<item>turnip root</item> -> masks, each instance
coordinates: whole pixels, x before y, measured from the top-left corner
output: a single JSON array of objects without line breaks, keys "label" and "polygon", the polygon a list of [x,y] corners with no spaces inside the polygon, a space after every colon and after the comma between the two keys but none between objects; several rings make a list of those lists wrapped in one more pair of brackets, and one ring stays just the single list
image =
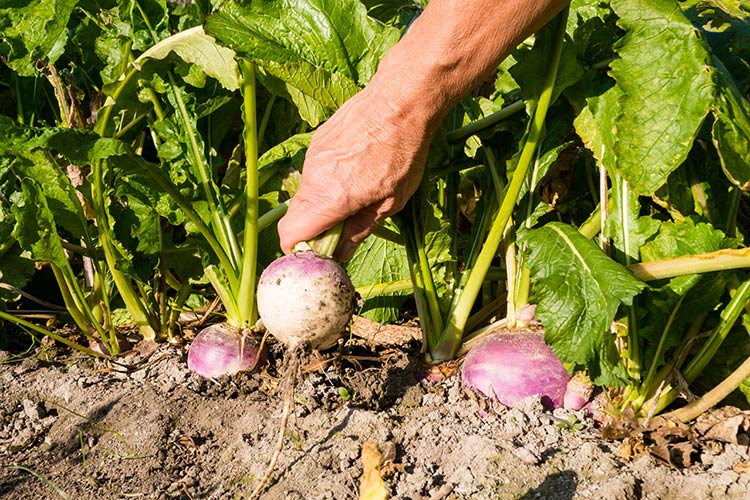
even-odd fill
[{"label": "turnip root", "polygon": [[260,353],[257,345],[248,337],[241,335],[237,329],[225,323],[220,323],[206,327],[195,338],[189,349],[187,363],[190,370],[206,378],[215,378],[222,375],[233,375],[241,371],[252,371],[257,364]]},{"label": "turnip root", "polygon": [[569,376],[564,366],[544,341],[543,334],[532,330],[508,330],[493,334],[475,346],[467,355],[462,368],[462,382],[464,386],[478,391],[489,398],[495,399],[506,406],[511,407],[524,398],[534,395],[541,395],[543,404],[549,407],[556,408],[562,405]]},{"label": "turnip root", "polygon": [[281,257],[270,264],[260,276],[257,291],[258,312],[267,331],[288,348],[279,386],[284,396],[284,403],[276,445],[265,474],[250,496],[251,499],[259,498],[271,477],[283,448],[288,420],[294,405],[294,389],[301,372],[302,362],[310,349],[323,350],[335,346],[352,317],[354,310],[356,293],[348,276],[342,267],[332,259],[318,254],[308,249]]},{"label": "turnip root", "polygon": [[590,379],[584,372],[577,373],[568,381],[564,397],[563,407],[572,410],[580,410],[590,402],[593,394],[594,387]]},{"label": "turnip root", "polygon": [[274,337],[290,349],[304,342],[309,344],[312,349],[321,350],[327,349],[335,345],[352,317],[355,303],[355,293],[353,285],[343,268],[333,260],[310,251],[302,251],[279,258],[270,264],[260,276],[257,293],[258,311],[265,327]]}]

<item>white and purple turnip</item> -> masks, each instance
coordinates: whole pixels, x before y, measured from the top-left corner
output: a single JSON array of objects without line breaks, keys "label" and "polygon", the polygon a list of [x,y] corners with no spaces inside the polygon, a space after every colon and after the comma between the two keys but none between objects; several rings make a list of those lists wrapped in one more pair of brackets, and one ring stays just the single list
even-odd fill
[{"label": "white and purple turnip", "polygon": [[206,327],[196,336],[189,349],[187,363],[190,370],[206,378],[214,378],[224,375],[233,375],[242,371],[250,371],[256,367],[260,353],[258,347],[249,336],[243,336],[239,333],[237,328],[233,327],[226,323],[218,323]]},{"label": "white and purple turnip", "polygon": [[563,404],[567,386],[570,377],[564,366],[545,342],[542,333],[534,330],[508,330],[493,334],[476,345],[467,355],[462,368],[463,386],[476,390],[491,399],[495,399],[506,406],[512,407],[524,398],[534,395],[540,395],[545,406],[556,408]]},{"label": "white and purple turnip", "polygon": [[258,312],[266,329],[278,340],[291,349],[304,343],[316,350],[324,350],[335,346],[352,317],[355,305],[355,290],[345,270],[334,260],[311,251],[302,251],[281,257],[270,264],[260,276],[257,291]]}]

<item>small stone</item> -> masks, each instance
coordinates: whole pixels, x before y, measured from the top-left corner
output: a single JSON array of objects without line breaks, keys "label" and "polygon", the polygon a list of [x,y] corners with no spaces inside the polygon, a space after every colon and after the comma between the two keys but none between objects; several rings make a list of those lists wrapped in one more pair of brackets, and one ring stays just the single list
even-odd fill
[{"label": "small stone", "polygon": [[534,465],[539,464],[541,460],[539,456],[534,452],[527,448],[523,447],[522,448],[518,448],[514,450],[514,454],[521,460],[526,463]]},{"label": "small stone", "polygon": [[43,403],[37,403],[28,399],[22,401],[24,412],[32,421],[38,421],[46,417],[47,413]]},{"label": "small stone", "polygon": [[35,437],[34,433],[28,427],[22,430],[14,437],[9,446],[9,451],[16,452],[27,448],[33,444]]}]

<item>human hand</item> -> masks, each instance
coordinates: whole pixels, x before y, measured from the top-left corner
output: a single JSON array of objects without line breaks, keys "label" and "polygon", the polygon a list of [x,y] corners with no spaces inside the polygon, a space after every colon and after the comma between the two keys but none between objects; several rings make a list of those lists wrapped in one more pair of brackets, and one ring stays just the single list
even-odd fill
[{"label": "human hand", "polygon": [[310,146],[306,154],[299,190],[292,199],[287,213],[279,222],[278,228],[282,250],[289,254],[297,243],[314,238],[341,221],[346,221],[335,256],[345,261],[349,259],[358,245],[387,217],[399,211],[418,187],[423,174],[430,138],[426,123],[416,117],[415,110],[399,106],[391,100],[368,87],[350,99],[325,123],[313,134]]}]

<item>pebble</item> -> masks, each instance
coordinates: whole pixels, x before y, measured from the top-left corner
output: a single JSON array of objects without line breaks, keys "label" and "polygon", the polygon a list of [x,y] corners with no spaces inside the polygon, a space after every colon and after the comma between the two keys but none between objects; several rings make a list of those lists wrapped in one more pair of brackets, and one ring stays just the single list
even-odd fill
[{"label": "pebble", "polygon": [[32,445],[35,439],[35,436],[31,429],[27,428],[24,428],[14,437],[9,446],[9,451],[16,452],[26,448]]},{"label": "pebble", "polygon": [[24,412],[28,418],[29,418],[33,421],[38,421],[45,417],[47,413],[43,403],[37,403],[33,401],[28,399],[24,399],[22,403],[23,405]]}]

